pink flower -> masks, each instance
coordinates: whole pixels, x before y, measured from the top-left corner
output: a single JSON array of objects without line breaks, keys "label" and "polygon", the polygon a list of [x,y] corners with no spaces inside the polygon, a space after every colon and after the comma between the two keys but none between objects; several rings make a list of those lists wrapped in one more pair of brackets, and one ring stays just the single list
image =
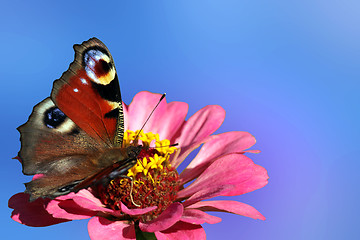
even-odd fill
[{"label": "pink flower", "polygon": [[[139,155],[148,158],[140,165],[144,168],[134,166],[130,171],[134,177],[134,188],[130,188],[130,180],[122,178],[113,181],[106,187],[84,189],[78,192],[59,197],[53,200],[45,199],[38,199],[33,202],[28,202],[29,196],[24,193],[19,193],[11,197],[9,201],[9,207],[14,209],[11,216],[15,221],[30,226],[46,226],[77,219],[84,219],[91,218],[88,224],[88,229],[91,239],[136,239],[135,229],[139,229],[144,232],[154,232],[158,240],[167,239],[206,239],[205,232],[200,224],[207,223],[213,224],[222,221],[219,217],[213,216],[205,212],[219,211],[232,213],[263,220],[266,218],[253,207],[241,202],[226,200],[209,201],[208,199],[220,196],[232,196],[244,194],[263,187],[267,184],[268,175],[266,170],[244,155],[245,152],[257,153],[257,150],[246,150],[255,144],[255,139],[250,133],[237,131],[212,135],[221,125],[225,117],[225,111],[219,106],[215,105],[207,106],[197,112],[185,122],[188,105],[182,102],[175,102],[167,103],[163,101],[156,110],[144,129],[145,133],[155,133],[159,135],[147,140],[148,135],[143,135],[143,144],[149,143],[153,144],[153,139],[157,138],[156,143],[165,146],[158,151],[165,151],[167,143],[179,143],[179,149],[172,154],[171,148],[167,147],[170,152],[153,154],[145,151]],[[134,131],[140,129],[145,120],[159,99],[160,95],[147,92],[140,92],[134,98],[131,104],[124,109],[125,119],[125,129]],[[203,144],[199,152],[187,167],[179,175],[176,169],[192,151],[198,147]],[[164,143],[158,139],[169,139]],[[183,185],[193,181],[189,186]]]}]

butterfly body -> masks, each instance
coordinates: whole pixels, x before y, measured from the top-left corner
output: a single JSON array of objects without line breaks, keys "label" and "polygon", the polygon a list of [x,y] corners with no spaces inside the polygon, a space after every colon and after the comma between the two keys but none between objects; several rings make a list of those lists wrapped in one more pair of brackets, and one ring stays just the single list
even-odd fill
[{"label": "butterfly body", "polygon": [[74,45],[75,59],[59,79],[55,80],[50,97],[45,99],[34,107],[33,111],[26,123],[18,128],[21,135],[21,148],[18,155],[22,162],[23,174],[32,175],[38,174],[39,177],[26,184],[26,192],[30,194],[30,201],[42,197],[53,198],[91,186],[95,182],[107,181],[112,177],[122,175],[136,163],[137,157],[143,146],[121,147],[124,134],[124,120],[122,103],[119,84],[113,60],[106,46],[95,37],[79,45]]}]

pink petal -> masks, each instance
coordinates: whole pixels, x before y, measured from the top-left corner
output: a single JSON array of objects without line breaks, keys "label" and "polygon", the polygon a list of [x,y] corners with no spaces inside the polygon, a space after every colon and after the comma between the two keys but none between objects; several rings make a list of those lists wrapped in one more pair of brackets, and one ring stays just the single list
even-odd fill
[{"label": "pink petal", "polygon": [[[176,154],[171,155],[170,160],[171,165],[174,166],[176,165],[178,167],[185,158],[193,151],[199,147],[203,144],[217,137],[217,135],[211,135],[200,141],[195,143],[190,146],[185,147],[181,146],[180,145],[180,150],[175,153]],[[178,141],[172,141],[176,143]]]},{"label": "pink petal", "polygon": [[261,152],[260,150],[246,150],[240,153],[253,153],[257,154]]},{"label": "pink petal", "polygon": [[223,156],[219,158],[208,167],[194,182],[184,189],[178,192],[178,198],[180,199],[187,198],[195,194],[200,193],[214,193],[225,188],[231,188],[234,186],[232,184],[238,181],[244,181],[250,178],[253,174],[253,166],[254,164],[251,159],[241,154],[229,154]]},{"label": "pink petal", "polygon": [[155,234],[158,240],[204,240],[206,239],[206,235],[204,229],[200,226],[202,225],[196,225],[180,221],[168,229],[160,232],[155,232]]},{"label": "pink petal", "polygon": [[196,178],[213,162],[219,157],[226,154],[233,153],[242,153],[246,149],[254,145],[256,141],[254,137],[250,133],[246,132],[229,132],[221,134],[215,136],[217,137],[209,141],[204,144],[197,155],[181,174],[180,173],[181,184],[184,184]]},{"label": "pink petal", "polygon": [[181,219],[181,221],[186,222],[193,224],[201,224],[206,223],[213,224],[221,222],[221,218],[214,216],[208,214],[200,210],[194,209],[185,209],[183,215]]},{"label": "pink petal", "polygon": [[210,211],[227,212],[236,214],[248,217],[255,219],[265,220],[265,217],[258,211],[253,207],[247,204],[235,201],[224,201],[220,200],[222,201],[206,201],[198,202],[187,207],[187,209],[198,209],[204,211]]},{"label": "pink petal", "polygon": [[[138,130],[142,127],[151,112],[154,108],[158,102],[162,94],[157,94],[144,91],[136,94],[133,99],[131,103],[128,107],[128,119],[129,117],[128,125],[128,129],[133,131]],[[166,111],[166,99],[164,99],[159,105],[149,120],[144,128],[144,132],[149,132],[156,128],[157,122],[160,119],[166,117],[164,114]]]},{"label": "pink petal", "polygon": [[115,211],[111,209],[106,208],[100,201],[100,200],[94,197],[92,193],[85,189],[83,189],[76,193],[71,193],[58,197],[47,205],[46,210],[54,216],[54,217],[67,219],[72,220],[86,219],[95,215],[99,212],[103,212],[116,216],[122,216],[121,211]]},{"label": "pink petal", "polygon": [[35,174],[32,179],[33,180],[39,179],[40,178],[44,176],[44,174]]},{"label": "pink petal", "polygon": [[223,193],[223,196],[234,196],[244,194],[261,188],[265,186],[268,182],[269,177],[267,173],[267,171],[264,167],[254,164],[253,174],[250,178],[243,182],[238,183],[238,185],[230,190],[230,191]]},{"label": "pink petal", "polygon": [[[187,114],[188,108],[188,104],[181,102],[172,102],[167,104],[165,98],[158,106],[149,120],[145,125],[144,132],[149,132],[158,133],[161,139],[166,139],[173,140],[174,135],[176,134],[184,122]],[[125,122],[129,122],[126,129],[135,130],[140,129],[145,122],[151,112],[159,101],[161,94],[156,94],[144,91],[137,94],[134,98],[131,104],[129,105]]]},{"label": "pink petal", "polygon": [[197,112],[192,116],[189,119],[185,124],[182,130],[182,133],[178,140],[181,145],[184,146],[192,145],[194,142],[198,142],[202,140],[211,134],[218,129],[224,120],[225,116],[225,112],[223,108],[217,105],[208,105]]},{"label": "pink petal", "polygon": [[178,221],[179,221],[183,213],[183,205],[180,203],[177,202],[173,203],[155,219],[152,221],[144,223],[140,222],[139,226],[142,231],[148,232],[152,232],[161,231],[167,229],[173,225]]},{"label": "pink petal", "polygon": [[141,215],[147,213],[156,209],[158,207],[156,206],[149,207],[136,209],[131,209],[127,208],[121,201],[121,211],[131,216]]},{"label": "pink petal", "polygon": [[29,195],[24,193],[18,193],[11,197],[8,202],[9,208],[14,209],[12,213],[11,218],[16,221],[27,226],[40,227],[52,225],[64,222],[68,220],[55,218],[46,211],[45,207],[48,201],[40,198],[32,202],[29,202]]},{"label": "pink petal", "polygon": [[135,240],[136,238],[134,225],[127,224],[125,221],[111,221],[107,219],[100,217],[94,217],[89,221],[88,225],[88,229],[89,235],[92,240],[105,240],[103,239],[110,240]]},{"label": "pink petal", "polygon": [[198,145],[206,139],[210,135],[218,129],[224,120],[225,116],[225,110],[221,107],[217,105],[210,105],[203,108],[190,117],[181,130],[181,134],[179,138],[174,141],[177,143],[179,143],[182,149],[180,154],[176,160],[172,162],[173,167],[177,167],[184,160],[189,152],[186,150],[189,148],[193,148],[193,145]]},{"label": "pink petal", "polygon": [[72,192],[71,192],[68,194],[57,197],[56,200],[60,200],[58,201],[65,200],[71,200],[75,197],[79,196],[91,199],[93,199],[95,202],[97,198],[88,190],[87,189],[83,189],[76,193]]},{"label": "pink petal", "polygon": [[46,211],[56,218],[61,218],[69,220],[74,220],[87,219],[97,214],[97,211],[94,211],[87,209],[82,208],[73,201],[69,199],[67,200],[60,200],[62,201],[54,200],[50,201],[48,205],[46,207]]},{"label": "pink petal", "polygon": [[175,135],[183,124],[188,111],[188,104],[183,102],[171,102],[167,104],[167,108],[165,113],[159,118],[156,125],[151,129],[154,133],[158,133],[160,137],[160,139],[168,139],[172,142],[170,143],[175,143],[174,141],[176,136]]},{"label": "pink petal", "polygon": [[251,159],[241,154],[230,154],[222,157],[213,163],[189,186],[178,192],[178,199],[184,199],[188,198],[183,204],[187,206],[199,201],[222,195],[223,196],[230,196],[243,194],[262,187],[267,184],[267,173],[258,169],[259,166],[254,164]]},{"label": "pink petal", "polygon": [[71,198],[80,206],[84,208],[90,208],[88,209],[95,208],[103,208],[105,207],[100,200],[101,199],[96,198],[91,192],[85,189],[82,189]]},{"label": "pink petal", "polygon": [[113,210],[108,208],[97,198],[89,191],[85,189],[79,191],[72,199],[76,204],[85,209],[90,209],[90,210],[102,212],[110,214],[114,216],[121,216],[124,214],[119,210]]}]

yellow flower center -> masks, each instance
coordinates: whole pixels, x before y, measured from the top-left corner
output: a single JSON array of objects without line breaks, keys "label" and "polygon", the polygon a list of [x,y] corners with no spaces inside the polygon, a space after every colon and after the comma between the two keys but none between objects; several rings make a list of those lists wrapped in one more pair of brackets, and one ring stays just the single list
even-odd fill
[{"label": "yellow flower center", "polygon": [[[102,202],[107,206],[115,210],[120,210],[120,201],[129,208],[143,208],[157,205],[157,209],[140,217],[144,221],[148,221],[154,219],[174,201],[179,188],[177,171],[172,167],[169,161],[170,155],[174,153],[178,148],[170,146],[170,141],[166,139],[161,141],[158,134],[148,133],[141,132],[138,138],[139,144],[143,146],[141,151],[137,158],[138,160],[134,166],[128,170],[127,177],[119,177],[112,180],[107,186],[99,185],[97,189],[98,194]],[[124,134],[123,147],[134,145],[139,131],[128,131]]]},{"label": "yellow flower center", "polygon": [[[178,148],[170,146],[170,141],[166,139],[161,141],[158,134],[154,134],[150,132],[146,133],[141,132],[139,136],[139,140],[141,141],[144,148],[150,148],[150,144],[153,143],[155,152],[151,157],[151,150],[143,151],[139,154],[137,164],[132,167],[128,172],[127,176],[135,178],[139,174],[145,176],[147,176],[151,179],[153,179],[148,170],[153,169],[154,175],[161,174],[164,167],[172,168],[169,162],[170,155],[175,152]],[[135,139],[139,132],[140,131],[135,132],[128,130],[124,136],[125,147],[131,145]]]}]

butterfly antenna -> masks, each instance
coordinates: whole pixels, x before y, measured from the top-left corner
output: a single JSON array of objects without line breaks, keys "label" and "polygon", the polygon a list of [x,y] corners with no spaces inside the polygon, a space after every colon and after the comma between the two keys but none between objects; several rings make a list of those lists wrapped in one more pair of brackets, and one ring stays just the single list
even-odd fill
[{"label": "butterfly antenna", "polygon": [[[137,143],[136,142],[138,139],[140,135],[140,134],[150,118],[158,106],[161,102],[166,96],[166,93],[163,93],[158,102],[153,109],[146,120],[136,136],[133,141],[133,143]],[[132,185],[131,187],[131,191],[130,195],[132,203],[136,206],[138,206],[133,202],[132,197]],[[144,168],[144,166],[141,161],[137,161],[143,166]],[[133,185],[133,182],[132,183]]]},{"label": "butterfly antenna", "polygon": [[174,147],[179,145],[179,143],[173,143],[175,144],[161,146],[149,147],[150,148],[156,148],[169,147]]},{"label": "butterfly antenna", "polygon": [[162,94],[162,95],[158,102],[151,112],[141,128],[138,133],[133,142],[135,142],[138,138],[141,132],[154,112],[158,106],[165,97],[166,95],[166,93]]}]

